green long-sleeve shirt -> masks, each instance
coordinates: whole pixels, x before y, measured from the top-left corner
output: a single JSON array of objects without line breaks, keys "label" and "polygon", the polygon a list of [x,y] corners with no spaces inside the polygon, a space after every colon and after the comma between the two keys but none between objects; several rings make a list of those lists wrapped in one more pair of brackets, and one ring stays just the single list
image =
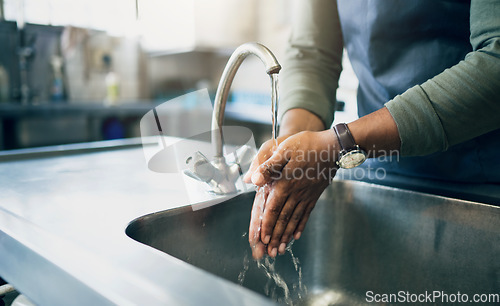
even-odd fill
[{"label": "green long-sleeve shirt", "polygon": [[[445,151],[448,147],[500,128],[500,0],[472,0],[470,8],[470,42],[473,50],[461,61],[421,84],[415,86],[396,96],[385,104],[397,124],[401,142],[401,155],[406,156],[426,155],[434,152]],[[335,99],[341,67],[343,36],[337,10],[337,1],[329,0],[296,1],[292,33],[281,77],[282,96],[280,102],[280,115],[293,108],[304,108],[318,115],[324,122],[326,126],[330,126],[333,119]]]}]

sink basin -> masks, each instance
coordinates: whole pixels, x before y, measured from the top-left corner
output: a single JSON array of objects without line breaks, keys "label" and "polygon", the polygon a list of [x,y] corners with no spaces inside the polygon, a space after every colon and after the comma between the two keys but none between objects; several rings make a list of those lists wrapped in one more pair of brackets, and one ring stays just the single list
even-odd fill
[{"label": "sink basin", "polygon": [[[451,302],[458,292],[472,300],[474,294],[500,294],[500,208],[498,207],[352,181],[334,181],[321,197],[300,240],[294,242],[291,251],[300,261],[299,269],[295,268],[290,251],[261,268],[251,258],[247,234],[254,193],[243,194],[220,204],[199,210],[194,210],[188,206],[144,216],[131,222],[125,231],[129,237],[213,274],[244,286],[281,303],[311,305],[352,304],[366,304],[368,300],[382,297],[374,294],[398,294],[409,299],[418,298],[418,294],[438,292],[443,296],[433,302],[440,304],[446,293]],[[278,285],[265,272],[279,274]],[[285,293],[280,279],[286,282],[289,292]],[[403,301],[391,300],[389,304]]]}]

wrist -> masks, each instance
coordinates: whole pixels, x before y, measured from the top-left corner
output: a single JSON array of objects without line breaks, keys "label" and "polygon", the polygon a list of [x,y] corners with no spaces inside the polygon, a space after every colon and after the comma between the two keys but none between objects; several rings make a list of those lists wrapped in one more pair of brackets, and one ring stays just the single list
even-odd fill
[{"label": "wrist", "polygon": [[332,129],[329,129],[319,132],[322,138],[322,142],[323,146],[322,150],[328,153],[329,159],[328,157],[329,162],[330,162],[336,166],[336,162],[338,158],[340,151],[340,146],[335,131]]},{"label": "wrist", "polygon": [[362,164],[366,160],[367,156],[366,152],[357,144],[350,131],[349,127],[344,123],[334,125],[333,130],[336,135],[338,142],[338,149],[339,151],[337,165],[341,168],[350,169],[358,166]]}]

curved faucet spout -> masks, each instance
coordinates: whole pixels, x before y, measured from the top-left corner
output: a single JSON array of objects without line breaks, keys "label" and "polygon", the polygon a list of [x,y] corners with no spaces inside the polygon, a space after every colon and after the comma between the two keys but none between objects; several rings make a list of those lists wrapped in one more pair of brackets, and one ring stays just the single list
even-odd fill
[{"label": "curved faucet spout", "polygon": [[219,194],[232,194],[238,191],[236,184],[242,173],[247,170],[250,165],[252,158],[256,154],[255,149],[246,145],[236,150],[234,154],[234,163],[228,165],[223,154],[223,133],[222,128],[224,117],[226,104],[231,84],[238,69],[243,61],[248,55],[252,54],[258,57],[264,64],[267,72],[272,78],[280,71],[281,67],[275,57],[268,48],[258,43],[246,43],[237,48],[231,56],[222,74],[216,94],[212,119],[212,144],[215,150],[215,156],[212,162],[208,161],[199,151],[185,161],[190,167],[184,173],[193,178],[206,183],[210,186],[212,192]]},{"label": "curved faucet spout", "polygon": [[225,112],[225,108],[231,85],[237,71],[241,64],[248,55],[252,54],[258,57],[264,64],[266,69],[266,73],[270,75],[279,73],[278,72],[282,69],[276,58],[268,48],[258,43],[245,43],[237,48],[233,53],[225,67],[218,86],[214,103],[214,109],[212,119],[212,141],[215,147],[215,159],[223,159],[223,143],[222,126]]}]

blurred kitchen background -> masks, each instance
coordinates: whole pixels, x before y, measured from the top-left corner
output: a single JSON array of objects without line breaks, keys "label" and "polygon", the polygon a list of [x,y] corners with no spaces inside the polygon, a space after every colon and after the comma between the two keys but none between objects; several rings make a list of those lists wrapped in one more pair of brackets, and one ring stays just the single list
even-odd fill
[{"label": "blurred kitchen background", "polygon": [[[232,51],[240,44],[251,41],[257,41],[267,46],[282,63],[293,10],[289,0],[11,0],[0,0],[0,150],[5,150],[132,137],[140,137],[139,123],[142,116],[155,106],[185,93],[206,87],[213,98],[222,71]],[[234,81],[227,110],[226,123],[250,127],[254,133],[259,144],[271,136],[270,81],[258,59],[249,58],[243,63]],[[338,94],[339,110],[336,121],[348,121],[356,118],[355,96],[357,81],[345,56],[344,67]],[[172,108],[172,118],[178,117],[179,113],[188,114],[197,106],[186,105]],[[172,125],[166,134],[184,137],[182,129]],[[210,121],[210,110],[206,110],[205,125]]]}]

